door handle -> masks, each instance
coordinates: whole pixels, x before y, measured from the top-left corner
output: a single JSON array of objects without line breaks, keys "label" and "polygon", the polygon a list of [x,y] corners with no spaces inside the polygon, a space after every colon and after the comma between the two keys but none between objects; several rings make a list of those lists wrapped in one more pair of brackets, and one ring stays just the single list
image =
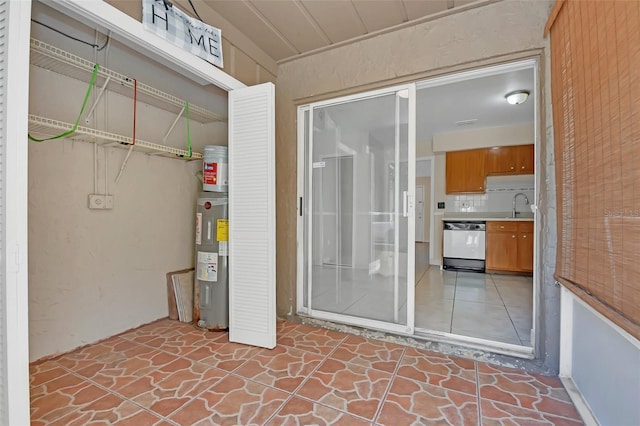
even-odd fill
[{"label": "door handle", "polygon": [[414,205],[414,201],[412,196],[410,195],[408,191],[403,191],[403,215],[404,217],[408,217],[413,216]]}]

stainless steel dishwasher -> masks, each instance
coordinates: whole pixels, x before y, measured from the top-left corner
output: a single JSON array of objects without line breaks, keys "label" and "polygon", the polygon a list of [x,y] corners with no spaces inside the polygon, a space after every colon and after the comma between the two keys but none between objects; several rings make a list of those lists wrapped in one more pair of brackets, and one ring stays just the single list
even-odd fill
[{"label": "stainless steel dishwasher", "polygon": [[481,272],[485,272],[485,239],[486,223],[483,221],[444,221],[443,262],[443,269],[451,269]]}]

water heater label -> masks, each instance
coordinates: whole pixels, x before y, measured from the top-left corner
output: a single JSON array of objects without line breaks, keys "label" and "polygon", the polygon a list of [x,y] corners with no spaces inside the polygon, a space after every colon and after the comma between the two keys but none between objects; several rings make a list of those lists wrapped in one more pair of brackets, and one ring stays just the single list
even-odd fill
[{"label": "water heater label", "polygon": [[219,242],[219,247],[218,252],[219,250],[219,256],[224,257],[228,256],[228,242],[226,241],[223,241]]},{"label": "water heater label", "polygon": [[196,245],[200,245],[201,243],[202,229],[202,213],[197,213],[196,216],[196,235],[195,239]]},{"label": "water heater label", "polygon": [[209,162],[203,162],[203,183],[207,185],[228,185],[228,167],[226,163]]},{"label": "water heater label", "polygon": [[204,184],[213,185],[218,185],[218,163],[206,163],[205,161],[204,165],[203,176]]},{"label": "water heater label", "polygon": [[198,252],[197,255],[197,279],[205,281],[217,282],[218,260],[218,253]]},{"label": "water heater label", "polygon": [[218,219],[217,222],[217,227],[216,240],[220,242],[223,241],[228,241],[228,219]]}]

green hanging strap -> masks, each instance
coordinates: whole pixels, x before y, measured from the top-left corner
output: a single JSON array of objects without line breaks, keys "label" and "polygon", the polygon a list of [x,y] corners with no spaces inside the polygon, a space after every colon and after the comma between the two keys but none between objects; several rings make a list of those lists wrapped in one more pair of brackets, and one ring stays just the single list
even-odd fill
[{"label": "green hanging strap", "polygon": [[190,133],[190,122],[189,107],[189,103],[190,102],[186,101],[185,106],[186,120],[187,120],[186,124],[187,130],[187,150],[188,154],[185,156],[182,157],[184,158],[191,158],[192,156],[192,151]]},{"label": "green hanging strap", "polygon": [[95,80],[99,68],[99,64],[95,63],[91,79],[86,93],[84,99],[80,112],[72,129],[58,135],[43,139],[39,139],[35,138],[30,135],[27,137],[32,141],[37,142],[41,142],[63,138],[64,138],[76,132],[77,129],[85,108],[92,91]]}]

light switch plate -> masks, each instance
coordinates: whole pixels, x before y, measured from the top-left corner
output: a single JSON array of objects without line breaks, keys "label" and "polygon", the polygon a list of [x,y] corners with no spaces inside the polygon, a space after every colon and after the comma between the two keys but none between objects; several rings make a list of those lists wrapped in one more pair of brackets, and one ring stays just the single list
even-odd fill
[{"label": "light switch plate", "polygon": [[89,198],[89,209],[98,209],[102,210],[113,209],[113,197],[114,196],[110,195],[90,194],[88,198]]}]

